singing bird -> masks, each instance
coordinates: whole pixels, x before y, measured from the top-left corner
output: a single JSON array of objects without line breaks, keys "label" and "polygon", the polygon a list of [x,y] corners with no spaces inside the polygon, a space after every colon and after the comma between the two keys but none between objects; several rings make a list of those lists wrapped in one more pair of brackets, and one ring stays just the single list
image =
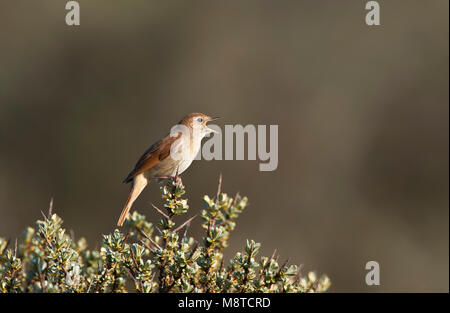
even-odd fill
[{"label": "singing bird", "polygon": [[[134,202],[151,179],[160,179],[169,176],[174,176],[183,172],[189,167],[199,151],[201,146],[201,140],[207,135],[216,132],[205,124],[219,118],[213,118],[201,113],[191,113],[183,118],[176,126],[180,126],[180,131],[174,133],[170,133],[165,137],[152,145],[143,154],[136,164],[134,169],[130,172],[123,182],[126,183],[132,183],[130,192],[117,224],[118,226],[122,226]],[[182,132],[183,129],[188,130],[188,134]],[[174,151],[179,154],[174,155]]]}]

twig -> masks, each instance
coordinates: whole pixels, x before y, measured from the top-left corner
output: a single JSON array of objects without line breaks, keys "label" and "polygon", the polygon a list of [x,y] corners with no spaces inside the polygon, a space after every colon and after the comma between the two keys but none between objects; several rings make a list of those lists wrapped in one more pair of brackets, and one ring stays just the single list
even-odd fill
[{"label": "twig", "polygon": [[237,202],[238,197],[239,199],[240,194],[241,193],[237,192],[233,201],[233,206],[235,206]]},{"label": "twig", "polygon": [[18,256],[17,255],[17,237],[15,240],[14,253],[14,257]]},{"label": "twig", "polygon": [[162,249],[153,239],[140,229],[138,228],[136,228],[140,233],[154,245],[160,250],[162,250]]},{"label": "twig", "polygon": [[195,215],[189,219],[183,223],[183,224],[176,228],[173,232],[175,233],[182,229],[185,225],[189,224],[197,215]]},{"label": "twig", "polygon": [[218,270],[219,275],[221,271],[222,271],[224,263],[223,256],[221,259],[221,263],[219,269]]},{"label": "twig", "polygon": [[160,228],[155,225],[156,230],[157,229],[161,236],[163,236],[163,234]]},{"label": "twig", "polygon": [[276,255],[277,249],[274,249],[273,253],[270,259],[270,260],[274,259],[275,255]]},{"label": "twig", "polygon": [[140,240],[141,243],[152,252],[156,252],[156,250],[145,242],[146,241]]},{"label": "twig", "polygon": [[218,188],[217,190],[216,203],[219,201],[219,197],[221,192],[222,186],[222,174],[220,174],[219,179]]},{"label": "twig", "polygon": [[[133,249],[130,249],[131,255],[134,263],[137,270],[139,269],[139,267],[134,254]],[[138,280],[141,291],[142,293],[144,290],[143,285],[141,280],[140,279]],[[134,272],[133,274],[134,270],[132,273],[132,277],[134,278]]]},{"label": "twig", "polygon": [[288,264],[289,260],[289,258],[286,259],[286,260],[280,268],[280,271]]},{"label": "twig", "polygon": [[142,288],[142,286],[141,282],[137,280],[134,276],[133,272],[130,268],[126,266],[127,267],[125,267],[129,274],[129,275],[133,280],[136,286],[137,285],[141,287],[136,288],[139,293],[139,289],[137,288]]},{"label": "twig", "polygon": [[75,241],[75,237],[74,230],[72,229],[70,229],[70,232],[69,230],[71,238],[74,243]]},{"label": "twig", "polygon": [[48,237],[45,233],[41,226],[39,224],[39,228],[44,237],[44,238],[49,246],[53,249],[53,246]]},{"label": "twig", "polygon": [[89,285],[86,292],[87,293],[91,292],[90,291],[90,289],[93,283],[94,279],[93,277],[90,282],[89,281],[86,277],[86,281],[90,283],[89,284]]},{"label": "twig", "polygon": [[43,293],[47,293],[46,292],[45,282],[43,278],[43,274],[38,267],[39,278],[40,278],[41,289]]},{"label": "twig", "polygon": [[53,198],[53,196],[50,200],[48,212],[48,213],[49,218],[52,214],[53,206],[54,199]]},{"label": "twig", "polygon": [[294,283],[298,283],[300,281],[301,277],[301,272],[303,268],[303,264],[300,264],[298,267],[298,268],[295,280],[294,279]]},{"label": "twig", "polygon": [[153,207],[154,208],[162,215],[167,219],[169,219],[169,216],[166,214],[152,203],[151,204]]},{"label": "twig", "polygon": [[190,224],[189,222],[186,226],[185,230],[183,234],[183,238],[182,236],[183,240],[185,237],[186,239],[188,228],[189,230]]}]

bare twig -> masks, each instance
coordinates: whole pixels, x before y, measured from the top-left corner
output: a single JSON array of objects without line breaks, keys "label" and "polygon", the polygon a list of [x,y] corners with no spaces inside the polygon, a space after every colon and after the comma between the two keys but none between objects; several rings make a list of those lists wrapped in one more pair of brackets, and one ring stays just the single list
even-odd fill
[{"label": "bare twig", "polygon": [[154,208],[162,215],[167,219],[169,219],[169,216],[166,214],[152,203],[151,204],[153,207]]},{"label": "bare twig", "polygon": [[303,268],[303,264],[300,264],[298,267],[298,268],[295,280],[293,281],[296,283],[298,283],[300,281],[301,277],[301,272]]},{"label": "bare twig", "polygon": [[147,248],[151,251],[154,252],[156,252],[156,250],[145,242],[146,241],[140,240],[141,243]]},{"label": "bare twig", "polygon": [[161,235],[163,236],[163,234],[160,228],[155,225],[155,227],[158,231],[160,234]]},{"label": "bare twig", "polygon": [[94,280],[94,278],[92,278],[90,282],[87,280],[87,279],[86,277],[86,281],[89,282],[89,285],[87,289],[86,293],[89,293]]},{"label": "bare twig", "polygon": [[289,258],[287,259],[286,260],[280,268],[280,272],[284,267],[285,269],[285,267],[288,263],[289,262]]},{"label": "bare twig", "polygon": [[53,205],[54,201],[53,196],[50,200],[48,212],[48,213],[49,218],[52,214],[53,208]]},{"label": "bare twig", "polygon": [[235,206],[237,202],[238,197],[239,199],[240,194],[241,193],[237,192],[233,201],[233,206]]},{"label": "bare twig", "polygon": [[140,233],[154,245],[159,249],[162,250],[162,249],[153,239],[140,229],[138,228],[136,228]]},{"label": "bare twig", "polygon": [[45,239],[48,245],[53,249],[53,246],[47,235],[45,233],[41,226],[39,224],[39,228]]},{"label": "bare twig", "polygon": [[76,242],[75,241],[75,234],[73,229],[69,229],[71,230],[69,231],[72,241]]},{"label": "bare twig", "polygon": [[219,179],[218,188],[217,190],[216,203],[219,201],[219,197],[221,192],[222,186],[222,174],[220,174]]},{"label": "bare twig", "polygon": [[38,266],[38,271],[41,287],[42,292],[45,293],[46,293],[46,288],[44,278],[42,273],[39,268]]},{"label": "bare twig", "polygon": [[18,256],[17,255],[17,237],[15,240],[14,253],[14,257]]},{"label": "bare twig", "polygon": [[195,215],[189,219],[183,223],[183,224],[176,228],[173,232],[175,233],[182,229],[184,226],[189,225],[189,223],[198,215]]},{"label": "bare twig", "polygon": [[190,225],[190,223],[188,223],[185,228],[185,230],[183,234],[183,238],[182,236],[183,239],[186,238],[188,229],[189,229]]},{"label": "bare twig", "polygon": [[270,259],[270,260],[274,259],[275,255],[276,255],[277,249],[274,249],[273,253]]},{"label": "bare twig", "polygon": [[[133,249],[130,249],[131,254],[132,258],[132,259],[137,270],[139,269],[139,267],[133,251]],[[143,285],[141,280],[139,278],[138,282],[140,287],[141,292],[145,291],[144,290]],[[130,269],[132,278],[136,281],[135,276],[134,278],[135,272]]]}]

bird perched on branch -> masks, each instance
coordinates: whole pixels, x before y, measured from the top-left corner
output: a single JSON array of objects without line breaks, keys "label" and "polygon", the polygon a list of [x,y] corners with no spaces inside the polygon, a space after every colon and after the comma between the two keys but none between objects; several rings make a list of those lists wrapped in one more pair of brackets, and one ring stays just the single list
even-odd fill
[{"label": "bird perched on branch", "polygon": [[151,179],[162,179],[169,176],[174,176],[183,172],[189,167],[201,148],[201,140],[207,135],[216,131],[206,126],[207,123],[216,119],[201,113],[191,113],[182,119],[178,124],[173,127],[171,131],[167,136],[151,145],[144,153],[138,161],[134,168],[128,175],[123,182],[126,183],[132,183],[130,193],[118,221],[117,225],[122,226],[134,202]]}]

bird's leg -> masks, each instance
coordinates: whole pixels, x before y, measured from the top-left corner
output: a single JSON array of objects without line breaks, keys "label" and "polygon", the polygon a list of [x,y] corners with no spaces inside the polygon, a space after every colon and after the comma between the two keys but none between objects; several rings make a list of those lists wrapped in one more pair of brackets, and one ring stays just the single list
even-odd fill
[{"label": "bird's leg", "polygon": [[159,183],[163,183],[161,182],[166,179],[171,179],[171,180],[175,181],[176,184],[180,184],[182,181],[181,182],[181,177],[177,176],[163,175],[165,176],[155,176],[155,178]]},{"label": "bird's leg", "polygon": [[182,182],[180,177],[179,176],[179,166],[177,166],[177,168],[176,173],[174,179],[175,179],[175,183],[178,185],[182,185]]},{"label": "bird's leg", "polygon": [[180,184],[181,182],[181,178],[179,176],[178,172],[179,168],[177,166],[177,169],[175,175],[167,175],[155,176],[155,178],[159,181],[166,179],[170,179],[176,182],[176,184]]},{"label": "bird's leg", "polygon": [[159,180],[174,178],[171,176],[166,175],[163,175],[159,176],[155,176],[156,179],[161,179]]}]

